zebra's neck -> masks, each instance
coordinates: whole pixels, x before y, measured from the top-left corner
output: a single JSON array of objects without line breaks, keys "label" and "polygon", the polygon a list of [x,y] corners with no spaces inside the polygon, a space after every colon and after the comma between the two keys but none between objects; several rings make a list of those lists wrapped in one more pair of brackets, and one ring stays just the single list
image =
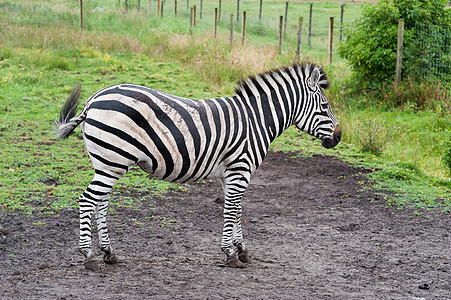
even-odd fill
[{"label": "zebra's neck", "polygon": [[293,76],[286,71],[281,70],[249,78],[240,84],[239,88],[236,92],[235,98],[246,104],[248,117],[249,139],[249,146],[252,160],[256,168],[262,163],[271,143],[291,125],[292,125],[301,106],[303,99],[302,95],[305,89],[300,88],[302,80],[298,77]]},{"label": "zebra's neck", "polygon": [[249,78],[240,85],[236,93],[235,97],[247,104],[249,121],[251,128],[254,128],[259,140],[264,142],[266,150],[270,143],[287,129],[292,124],[299,106],[299,102],[294,99],[301,99],[300,94],[299,81],[285,71],[279,69],[279,71],[264,74]]}]

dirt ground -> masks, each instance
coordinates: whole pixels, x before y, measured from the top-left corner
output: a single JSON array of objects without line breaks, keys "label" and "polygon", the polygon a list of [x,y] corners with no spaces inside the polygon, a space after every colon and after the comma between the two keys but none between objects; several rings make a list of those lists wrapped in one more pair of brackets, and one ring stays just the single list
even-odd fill
[{"label": "dirt ground", "polygon": [[245,269],[224,268],[225,256],[220,250],[222,223],[222,193],[219,182],[213,181],[191,185],[189,191],[172,193],[135,209],[120,208],[109,216],[111,240],[121,261],[118,265],[103,265],[100,273],[85,270],[78,249],[78,213],[75,209],[62,211],[57,215],[37,215],[29,217],[17,213],[1,212],[0,216],[3,227],[0,239],[0,299],[284,299],[451,299],[451,279],[450,216],[439,212],[423,212],[419,216],[410,209],[401,210],[387,205],[383,195],[369,189],[361,189],[369,184],[361,174],[369,171],[355,168],[333,157],[291,158],[292,154],[270,153],[262,166],[253,176],[243,201],[243,230],[252,261]]}]

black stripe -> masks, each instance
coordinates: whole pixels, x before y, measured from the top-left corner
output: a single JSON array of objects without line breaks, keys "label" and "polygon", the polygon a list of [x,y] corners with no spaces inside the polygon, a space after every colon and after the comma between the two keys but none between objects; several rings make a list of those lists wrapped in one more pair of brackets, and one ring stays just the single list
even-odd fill
[{"label": "black stripe", "polygon": [[85,192],[83,192],[82,195],[86,198],[88,199],[97,201],[97,199],[96,199],[90,195]]},{"label": "black stripe", "polygon": [[104,196],[109,194],[109,192],[102,192],[93,190],[89,187],[85,190],[91,194],[98,196]]},{"label": "black stripe", "polygon": [[92,185],[94,185],[106,188],[112,188],[112,186],[103,182],[99,181],[95,180],[97,181],[93,181],[89,184]]},{"label": "black stripe", "polygon": [[117,177],[113,175],[107,173],[101,170],[97,169],[95,169],[95,173],[101,176],[107,177],[113,179],[119,180],[120,178],[121,177]]},{"label": "black stripe", "polygon": [[84,133],[85,137],[89,140],[98,145],[104,148],[114,152],[136,163],[138,160],[138,158],[131,154],[115,146],[108,143],[97,138]]},{"label": "black stripe", "polygon": [[90,155],[104,164],[107,165],[117,168],[124,169],[126,171],[128,170],[128,166],[125,165],[112,162],[102,157],[91,152],[89,152]]}]

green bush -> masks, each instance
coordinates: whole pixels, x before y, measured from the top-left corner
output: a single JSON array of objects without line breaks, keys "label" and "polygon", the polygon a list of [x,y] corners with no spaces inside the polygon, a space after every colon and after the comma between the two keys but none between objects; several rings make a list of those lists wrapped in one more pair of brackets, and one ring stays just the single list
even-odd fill
[{"label": "green bush", "polygon": [[451,174],[451,133],[450,131],[446,131],[445,138],[441,145],[442,147],[443,154],[442,155],[442,161],[444,165],[447,169],[448,173]]},{"label": "green bush", "polygon": [[403,76],[419,76],[421,69],[425,66],[424,55],[420,52],[419,39],[416,35],[414,25],[418,23],[430,25],[448,25],[451,20],[451,12],[444,7],[448,0],[380,0],[376,2],[364,4],[361,18],[356,21],[353,29],[348,30],[344,40],[339,45],[339,54],[348,60],[354,69],[356,78],[362,83],[367,83],[363,88],[380,87],[380,82],[393,81],[396,65],[396,57],[398,22],[402,17],[405,23],[403,55]]},{"label": "green bush", "polygon": [[389,139],[388,135],[388,131],[384,123],[376,120],[362,121],[354,131],[355,135],[361,151],[371,153],[375,155],[381,155],[383,152],[385,146]]}]

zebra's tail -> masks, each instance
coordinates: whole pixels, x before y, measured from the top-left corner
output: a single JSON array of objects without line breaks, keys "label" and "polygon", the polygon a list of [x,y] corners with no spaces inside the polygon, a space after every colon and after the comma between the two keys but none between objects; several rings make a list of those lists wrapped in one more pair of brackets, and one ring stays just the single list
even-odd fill
[{"label": "zebra's tail", "polygon": [[54,130],[56,135],[58,139],[64,139],[68,137],[74,130],[86,117],[86,109],[84,109],[82,113],[75,118],[76,113],[79,103],[79,99],[82,86],[80,80],[77,85],[73,89],[70,95],[66,101],[60,112],[59,119],[56,121]]}]

